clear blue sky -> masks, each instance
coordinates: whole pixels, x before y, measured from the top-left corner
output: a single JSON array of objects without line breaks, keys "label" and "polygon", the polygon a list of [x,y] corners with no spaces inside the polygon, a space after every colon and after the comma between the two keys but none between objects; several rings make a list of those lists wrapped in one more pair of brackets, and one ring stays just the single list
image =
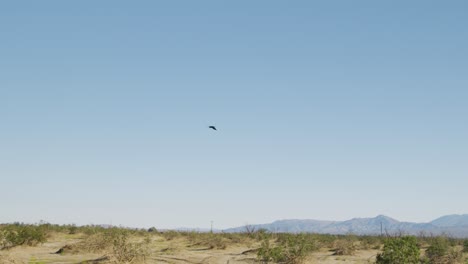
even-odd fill
[{"label": "clear blue sky", "polygon": [[[212,219],[217,229],[289,218],[305,218],[339,220],[383,214],[405,221],[428,221],[445,214],[468,213],[468,30],[467,1],[194,1],[11,1],[0,3],[0,222],[45,220],[53,223],[106,224],[146,227],[208,227]],[[207,125],[216,125],[220,131],[209,130]]]}]

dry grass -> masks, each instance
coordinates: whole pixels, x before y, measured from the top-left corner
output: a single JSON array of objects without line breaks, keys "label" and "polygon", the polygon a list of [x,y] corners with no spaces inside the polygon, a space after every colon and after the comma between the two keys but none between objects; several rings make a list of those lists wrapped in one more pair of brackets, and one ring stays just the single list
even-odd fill
[{"label": "dry grass", "polygon": [[335,244],[334,255],[342,256],[343,255],[354,255],[356,252],[357,248],[356,243],[354,240],[340,239],[341,240],[337,240]]},{"label": "dry grass", "polygon": [[[97,263],[101,264],[114,263],[125,263],[129,264],[146,263],[166,263],[179,264],[202,263],[212,264],[261,263],[258,254],[265,241],[269,241],[272,254],[281,253],[277,259],[283,261],[293,260],[297,263],[322,263],[326,264],[341,263],[375,263],[375,256],[381,251],[383,239],[376,237],[340,236],[310,234],[304,235],[260,233],[244,234],[220,234],[189,232],[151,232],[116,228],[106,229],[95,227],[78,228],[70,227],[62,229],[53,229],[48,232],[48,238],[46,242],[33,245],[26,244],[0,251],[0,264],[58,264]],[[458,245],[450,247],[457,249],[457,260],[466,261],[466,253],[462,253],[463,241],[456,241]],[[430,244],[429,241],[419,241],[423,244]],[[276,255],[271,255],[270,261],[274,259]]]}]

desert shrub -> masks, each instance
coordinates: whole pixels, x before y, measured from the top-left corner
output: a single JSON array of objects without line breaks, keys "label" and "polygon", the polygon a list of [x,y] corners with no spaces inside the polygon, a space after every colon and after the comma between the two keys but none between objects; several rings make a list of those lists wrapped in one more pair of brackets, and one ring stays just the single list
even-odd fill
[{"label": "desert shrub", "polygon": [[452,264],[461,262],[463,257],[461,251],[451,245],[456,245],[457,241],[453,239],[449,239],[446,237],[434,237],[431,242],[430,245],[426,251],[426,256],[429,263],[434,264]]},{"label": "desert shrub", "polygon": [[67,225],[68,233],[69,234],[76,234],[78,231],[78,227],[75,225],[69,225],[68,227]]},{"label": "desert shrub", "polygon": [[430,245],[426,251],[426,255],[431,261],[432,262],[438,263],[440,259],[447,255],[449,251],[450,247],[449,241],[444,237],[436,237],[431,241]]},{"label": "desert shrub", "polygon": [[231,243],[232,243],[236,244],[241,243],[245,241],[245,237],[241,234],[235,233],[224,233],[220,235],[227,240]]},{"label": "desert shrub", "polygon": [[225,237],[226,236],[222,234],[206,233],[191,232],[187,233],[183,233],[187,236],[188,241],[192,244],[189,246],[201,246],[208,247],[208,249],[226,249],[229,241],[229,239]]},{"label": "desert shrub", "polygon": [[192,231],[184,233],[185,236],[189,242],[190,243],[195,243],[199,241],[200,233],[195,231]]},{"label": "desert shrub", "polygon": [[270,245],[270,240],[266,239],[262,243],[257,253],[257,258],[263,263],[267,263],[271,261],[276,262],[282,262],[286,260],[286,258],[283,247],[275,246]]},{"label": "desert shrub", "polygon": [[262,228],[260,229],[259,229],[252,234],[251,233],[251,237],[255,238],[258,241],[263,241],[263,240],[272,238],[272,233],[271,233],[266,229]]},{"label": "desert shrub", "polygon": [[112,246],[112,250],[109,254],[111,261],[117,263],[129,263],[127,264],[138,262],[144,262],[150,253],[148,246],[148,242],[146,240],[140,243],[136,242],[129,242],[128,238],[128,234],[124,233],[118,233],[113,237]]},{"label": "desert shrub", "polygon": [[154,227],[152,227],[148,229],[147,232],[158,232],[158,230]]},{"label": "desert shrub", "polygon": [[257,257],[261,262],[266,263],[270,262],[295,264],[303,262],[308,254],[313,251],[317,249],[317,244],[315,240],[310,236],[302,234],[284,234],[278,237],[277,244],[272,246],[269,239],[265,239],[262,243],[257,253]]},{"label": "desert shrub", "polygon": [[178,237],[181,236],[181,233],[177,232],[178,231],[168,230],[170,231],[166,231],[162,233],[162,235],[165,239],[169,241],[169,240],[173,240],[173,239]]},{"label": "desert shrub", "polygon": [[360,243],[359,244],[360,249],[366,249],[364,250],[373,249],[380,249],[382,242],[381,237],[375,236],[361,236],[359,240]]},{"label": "desert shrub", "polygon": [[132,242],[129,240],[130,236],[135,234],[130,230],[119,228],[109,228],[111,229],[106,229],[101,232],[95,233],[88,236],[78,243],[73,245],[65,246],[56,253],[77,253],[81,252],[102,253],[113,263],[127,263],[144,262],[149,255],[149,247],[150,239],[145,239],[141,242]]},{"label": "desert shrub", "polygon": [[337,235],[323,234],[316,234],[314,236],[318,242],[323,247],[329,248],[333,248],[335,246],[335,242],[338,238],[338,236]]},{"label": "desert shrub", "polygon": [[202,233],[194,231],[189,232],[182,232],[178,234],[185,237],[190,243],[192,247],[195,246],[204,246],[210,249],[225,249],[230,244],[235,243],[239,243],[243,241],[243,237],[248,237],[244,234],[219,233]]},{"label": "desert shrub", "polygon": [[210,234],[200,244],[208,247],[211,249],[226,249],[227,247],[227,241],[222,236],[211,234]]},{"label": "desert shrub", "polygon": [[88,236],[74,246],[71,246],[76,250],[74,251],[83,252],[88,252],[95,253],[100,252],[109,248],[111,244],[112,240],[112,238],[108,235],[104,233],[97,233]]},{"label": "desert shrub", "polygon": [[249,225],[248,224],[244,226],[244,235],[245,233],[248,237],[252,238],[255,238],[255,233],[257,230],[257,228],[255,226]]},{"label": "desert shrub", "polygon": [[92,234],[88,235],[83,240],[76,244],[72,245],[73,251],[84,252],[90,252],[95,253],[109,250],[112,246],[114,241],[121,236],[128,236],[129,232],[125,229],[113,228],[104,229]]},{"label": "desert shrub", "polygon": [[422,262],[422,263],[427,264],[456,264],[463,263],[463,253],[459,250],[454,249],[456,248],[450,248],[446,255],[437,257],[433,257],[432,259],[426,256],[423,257]]},{"label": "desert shrub", "polygon": [[35,246],[35,245],[46,242],[47,238],[47,229],[42,226],[35,225],[13,224],[11,225],[5,225],[0,228],[0,249],[10,248],[21,245]]},{"label": "desert shrub", "polygon": [[377,255],[376,263],[381,264],[393,264],[400,263],[411,264],[415,264],[419,263],[419,259],[420,253],[417,244],[416,238],[411,236],[403,236],[405,237],[388,238],[384,243],[383,252]]},{"label": "desert shrub", "polygon": [[463,252],[468,253],[468,239],[467,239],[463,241]]},{"label": "desert shrub", "polygon": [[451,248],[447,257],[448,261],[448,262],[445,263],[462,263],[463,261],[463,252],[454,248]]},{"label": "desert shrub", "polygon": [[106,231],[106,228],[100,227],[102,226],[90,225],[86,225],[88,226],[83,226],[77,227],[77,233],[81,233],[87,235],[91,235],[104,232]]},{"label": "desert shrub", "polygon": [[339,239],[341,240],[337,240],[335,244],[334,255],[352,255],[355,253],[356,249],[355,243],[354,240],[350,239]]}]

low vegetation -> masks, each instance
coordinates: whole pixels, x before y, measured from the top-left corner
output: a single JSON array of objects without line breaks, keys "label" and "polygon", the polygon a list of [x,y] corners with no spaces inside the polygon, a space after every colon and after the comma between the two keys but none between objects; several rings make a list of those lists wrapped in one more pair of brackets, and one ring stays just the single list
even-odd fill
[{"label": "low vegetation", "polygon": [[282,234],[277,237],[276,243],[272,243],[270,237],[266,236],[263,240],[257,254],[258,260],[264,263],[274,262],[275,263],[290,263],[294,264],[303,262],[309,253],[318,249],[318,243],[316,239],[312,236],[303,234]]},{"label": "low vegetation", "polygon": [[407,236],[402,237],[388,238],[384,243],[383,252],[377,255],[376,263],[381,264],[392,264],[399,263],[412,264],[416,264],[420,263],[420,250],[417,244],[417,241],[415,237]]},{"label": "low vegetation", "polygon": [[47,226],[43,225],[27,225],[16,223],[9,225],[5,225],[0,228],[0,249],[7,249],[22,245],[34,246],[40,243],[44,243],[47,238]]},{"label": "low vegetation", "polygon": [[456,239],[445,236],[406,236],[402,235],[392,236],[372,236],[309,234],[271,233],[266,230],[247,230],[250,232],[236,233],[190,232],[168,231],[161,231],[153,227],[149,229],[109,228],[98,226],[53,225],[46,223],[31,225],[16,223],[0,225],[0,263],[16,264],[21,263],[55,263],[30,255],[27,260],[19,261],[14,258],[14,249],[22,250],[43,245],[50,239],[67,238],[69,242],[65,243],[53,253],[58,256],[96,256],[82,263],[146,263],[177,262],[182,251],[192,254],[199,252],[216,252],[228,255],[245,256],[246,262],[298,264],[305,263],[317,263],[316,255],[335,257],[336,262],[348,259],[358,259],[360,252],[370,252],[369,258],[361,261],[367,263],[390,264],[400,263],[411,264],[447,264],[468,263],[468,240]]},{"label": "low vegetation", "polygon": [[462,248],[457,246],[457,241],[444,236],[440,236],[438,237],[434,237],[430,242],[430,244],[425,253],[425,262],[433,264],[451,264],[462,263],[463,257],[463,252]]}]

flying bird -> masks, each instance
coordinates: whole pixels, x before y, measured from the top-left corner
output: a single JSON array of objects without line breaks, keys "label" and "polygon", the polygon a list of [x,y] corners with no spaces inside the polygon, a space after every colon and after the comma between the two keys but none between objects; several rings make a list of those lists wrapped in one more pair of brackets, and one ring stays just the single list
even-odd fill
[{"label": "flying bird", "polygon": [[216,127],[214,126],[209,126],[209,128],[210,128],[217,131]]}]

